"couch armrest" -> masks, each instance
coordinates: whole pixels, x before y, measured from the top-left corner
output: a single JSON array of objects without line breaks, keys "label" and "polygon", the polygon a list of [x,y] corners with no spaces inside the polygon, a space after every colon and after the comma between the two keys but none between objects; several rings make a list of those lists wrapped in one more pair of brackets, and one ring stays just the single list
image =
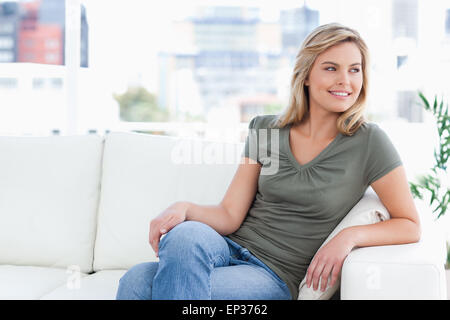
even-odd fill
[{"label": "couch armrest", "polygon": [[342,300],[357,299],[447,299],[445,271],[444,267],[446,256],[446,248],[445,239],[441,230],[434,222],[422,220],[422,233],[421,240],[416,243],[397,245],[378,246],[359,248],[354,249],[347,257],[343,265],[341,277],[341,289],[340,296]]}]

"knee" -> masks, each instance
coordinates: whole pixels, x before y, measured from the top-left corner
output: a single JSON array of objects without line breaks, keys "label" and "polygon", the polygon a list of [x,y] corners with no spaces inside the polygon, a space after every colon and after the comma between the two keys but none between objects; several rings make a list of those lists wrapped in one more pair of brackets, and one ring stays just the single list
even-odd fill
[{"label": "knee", "polygon": [[186,221],[179,224],[167,233],[161,240],[159,246],[159,254],[160,258],[163,256],[167,257],[168,256],[180,257],[186,255],[191,255],[199,251],[203,251],[220,237],[223,242],[222,237],[213,229],[209,226],[203,223],[195,221]]},{"label": "knee", "polygon": [[142,278],[142,273],[144,272],[144,268],[143,264],[139,264],[132,267],[120,278],[119,283],[127,286],[131,286],[135,283],[138,283]]},{"label": "knee", "polygon": [[198,242],[202,242],[202,239],[215,232],[212,228],[207,225],[200,222],[194,221],[186,221],[181,223],[176,226],[171,230],[161,239],[160,244],[160,250],[169,247],[173,249],[185,250],[186,248],[191,246]]},{"label": "knee", "polygon": [[128,300],[133,299],[151,299],[151,290],[153,279],[157,271],[158,263],[142,263],[132,267],[120,278],[119,283],[116,299],[124,299]]}]

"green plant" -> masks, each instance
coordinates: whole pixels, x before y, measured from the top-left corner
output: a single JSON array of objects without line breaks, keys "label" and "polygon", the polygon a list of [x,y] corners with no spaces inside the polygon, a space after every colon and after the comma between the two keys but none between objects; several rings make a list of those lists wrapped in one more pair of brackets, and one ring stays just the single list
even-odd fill
[{"label": "green plant", "polygon": [[159,107],[157,103],[157,97],[145,88],[140,86],[136,87],[128,87],[126,92],[122,94],[113,94],[113,98],[118,102],[120,110],[120,118],[122,121],[137,122],[149,122],[153,121],[158,122],[170,121],[170,116],[168,111]]},{"label": "green plant", "polygon": [[450,245],[448,241],[446,244],[447,252],[447,254],[445,266],[445,269],[450,269]]},{"label": "green plant", "polygon": [[423,175],[418,178],[418,184],[409,181],[410,189],[414,197],[424,200],[424,196],[425,192],[429,194],[430,206],[436,205],[432,211],[438,213],[438,218],[445,214],[450,202],[450,189],[448,185],[447,163],[450,155],[450,119],[448,102],[444,110],[444,103],[443,99],[439,100],[435,95],[433,104],[431,105],[422,92],[419,92],[419,96],[425,110],[432,112],[436,119],[439,138],[439,147],[437,151],[435,148],[434,155],[435,163],[429,174]]}]

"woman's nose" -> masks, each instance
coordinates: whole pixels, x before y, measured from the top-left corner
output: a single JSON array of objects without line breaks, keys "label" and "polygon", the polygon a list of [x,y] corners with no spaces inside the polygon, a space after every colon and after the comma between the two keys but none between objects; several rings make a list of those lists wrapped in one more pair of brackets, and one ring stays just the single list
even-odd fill
[{"label": "woman's nose", "polygon": [[349,74],[348,76],[347,72],[340,72],[338,76],[337,83],[340,84],[348,84],[349,82]]}]

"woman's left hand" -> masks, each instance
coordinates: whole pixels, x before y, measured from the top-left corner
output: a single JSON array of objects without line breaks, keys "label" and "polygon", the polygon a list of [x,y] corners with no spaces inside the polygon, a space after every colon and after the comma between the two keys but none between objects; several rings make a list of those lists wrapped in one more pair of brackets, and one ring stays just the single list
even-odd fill
[{"label": "woman's left hand", "polygon": [[349,229],[345,229],[340,232],[321,248],[316,253],[311,262],[307,271],[306,282],[308,289],[312,284],[314,290],[317,290],[320,282],[321,287],[321,291],[325,291],[330,274],[331,274],[330,288],[337,280],[344,261],[347,256],[355,246],[351,238],[351,233]]}]

